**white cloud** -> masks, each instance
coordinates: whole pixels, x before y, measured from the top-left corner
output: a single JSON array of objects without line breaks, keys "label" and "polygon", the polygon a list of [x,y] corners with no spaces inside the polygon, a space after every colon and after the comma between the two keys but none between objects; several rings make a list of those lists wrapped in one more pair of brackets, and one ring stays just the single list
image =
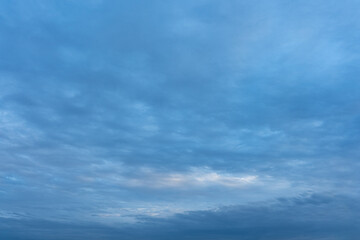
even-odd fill
[{"label": "white cloud", "polygon": [[122,176],[113,176],[119,184],[131,187],[136,187],[155,188],[159,189],[164,188],[184,188],[182,189],[198,188],[214,186],[220,186],[232,188],[239,188],[258,183],[258,176],[250,174],[236,174],[217,171],[204,167],[202,168],[193,168],[185,172],[162,172],[155,169],[145,168],[140,169],[138,174],[126,177]]}]

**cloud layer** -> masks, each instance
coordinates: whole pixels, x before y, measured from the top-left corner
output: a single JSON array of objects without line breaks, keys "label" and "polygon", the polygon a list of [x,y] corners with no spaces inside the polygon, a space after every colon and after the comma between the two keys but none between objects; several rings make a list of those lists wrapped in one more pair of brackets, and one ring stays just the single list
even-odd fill
[{"label": "cloud layer", "polygon": [[360,5],[355,1],[237,1],[100,1],[53,1],[29,0],[0,3],[0,138],[0,237],[8,240],[53,239],[215,239],[338,239],[355,240],[357,235],[359,186],[359,121],[360,83],[357,79],[360,52],[358,45],[360,38],[358,12]]}]

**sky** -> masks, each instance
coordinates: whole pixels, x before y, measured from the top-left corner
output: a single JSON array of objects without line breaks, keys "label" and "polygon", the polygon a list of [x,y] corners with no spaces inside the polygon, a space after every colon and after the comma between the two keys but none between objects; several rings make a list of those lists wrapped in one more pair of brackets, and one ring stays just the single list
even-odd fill
[{"label": "sky", "polygon": [[314,0],[310,1],[288,0],[134,0],[130,1],[92,0],[43,0],[11,1],[3,0],[0,6],[0,240],[169,240],[357,240],[360,233],[360,82],[358,78],[360,71],[360,2],[355,0]]}]

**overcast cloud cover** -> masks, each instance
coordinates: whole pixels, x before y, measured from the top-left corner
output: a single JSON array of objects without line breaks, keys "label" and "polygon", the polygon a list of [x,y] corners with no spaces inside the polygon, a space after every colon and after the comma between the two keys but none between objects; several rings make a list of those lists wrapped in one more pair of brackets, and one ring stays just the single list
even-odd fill
[{"label": "overcast cloud cover", "polygon": [[360,235],[360,93],[360,17],[360,2],[355,0],[319,0],[305,1],[251,0],[111,1],[92,0],[74,1],[46,0],[8,1],[0,1],[0,239],[11,240],[113,240],[117,239],[132,240],[192,239],[201,240],[358,240]]}]

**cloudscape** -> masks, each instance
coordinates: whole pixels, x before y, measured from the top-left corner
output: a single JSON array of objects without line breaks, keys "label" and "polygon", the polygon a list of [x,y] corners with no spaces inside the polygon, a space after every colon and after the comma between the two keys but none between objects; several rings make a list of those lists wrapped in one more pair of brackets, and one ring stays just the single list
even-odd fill
[{"label": "cloudscape", "polygon": [[358,240],[360,235],[360,65],[360,2],[353,0],[314,0],[310,1],[288,0],[150,0],[117,1],[113,0],[15,0],[0,2],[0,239],[9,240],[184,240]]}]

